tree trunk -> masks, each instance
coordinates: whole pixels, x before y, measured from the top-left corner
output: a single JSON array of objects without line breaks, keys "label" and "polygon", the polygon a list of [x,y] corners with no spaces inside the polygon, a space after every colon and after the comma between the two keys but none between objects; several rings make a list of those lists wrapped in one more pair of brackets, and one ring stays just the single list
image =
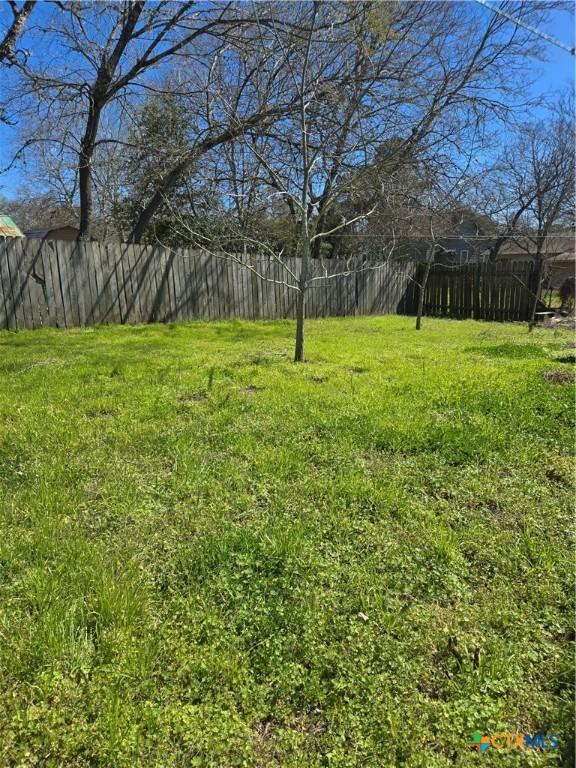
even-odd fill
[{"label": "tree trunk", "polygon": [[433,255],[429,255],[422,283],[420,287],[418,303],[416,323],[415,330],[421,330],[421,320],[423,312],[424,298],[428,280],[431,269]]},{"label": "tree trunk", "polygon": [[79,166],[78,170],[79,176],[80,221],[79,224],[79,239],[88,239],[90,235],[90,229],[92,214],[92,199],[91,178],[90,165],[91,159],[87,153],[81,152],[79,158]]},{"label": "tree trunk", "polygon": [[86,129],[80,145],[78,171],[80,207],[80,218],[78,239],[83,240],[89,239],[92,220],[93,203],[92,198],[92,164],[95,147],[95,143],[101,115],[102,107],[99,103],[92,101],[89,110]]},{"label": "tree trunk", "polygon": [[301,271],[298,285],[299,289],[297,298],[296,311],[296,333],[294,362],[304,362],[304,332],[305,312],[306,294],[308,286],[308,275],[310,248],[309,238],[305,236],[303,244],[301,262]]},{"label": "tree trunk", "polygon": [[194,157],[190,156],[178,164],[163,180],[160,186],[155,192],[150,200],[141,212],[137,220],[134,225],[128,240],[129,243],[140,243],[147,228],[155,215],[161,207],[169,193],[174,189],[184,173],[192,164]]},{"label": "tree trunk", "polygon": [[304,358],[304,331],[305,309],[305,291],[300,287],[297,297],[296,312],[296,328],[295,349],[294,362],[303,362]]},{"label": "tree trunk", "polygon": [[529,317],[529,331],[532,331],[536,323],[536,314],[540,300],[540,299],[544,268],[544,260],[541,254],[538,254],[536,263],[537,265],[535,286],[532,306]]}]

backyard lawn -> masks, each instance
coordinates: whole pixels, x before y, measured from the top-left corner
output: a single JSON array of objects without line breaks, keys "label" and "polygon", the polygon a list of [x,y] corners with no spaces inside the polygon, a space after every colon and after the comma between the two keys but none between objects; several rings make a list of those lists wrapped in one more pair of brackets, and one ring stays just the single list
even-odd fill
[{"label": "backyard lawn", "polygon": [[[573,337],[566,331],[537,330],[529,335],[523,325],[425,319],[421,333],[413,331],[414,318],[392,316],[308,321],[306,364],[292,364],[293,322],[226,322],[0,333],[0,766],[10,768],[363,767],[509,765],[571,765],[574,630],[573,607]],[[468,746],[474,733],[546,731],[558,735],[560,749],[479,753]]]}]

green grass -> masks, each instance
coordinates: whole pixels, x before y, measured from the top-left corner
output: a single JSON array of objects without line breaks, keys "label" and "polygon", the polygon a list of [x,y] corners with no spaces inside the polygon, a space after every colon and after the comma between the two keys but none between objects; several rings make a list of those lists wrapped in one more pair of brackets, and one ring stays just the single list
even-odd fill
[{"label": "green grass", "polygon": [[[242,322],[0,333],[0,765],[9,767],[189,768],[193,766],[313,768],[499,765],[569,765],[572,727],[573,631],[573,388],[541,374],[573,367],[560,359],[574,354],[567,332],[538,330],[529,335],[523,326],[425,319],[422,332],[413,331],[413,318],[387,317],[309,321],[306,364],[291,363],[293,324]],[[558,734],[562,750],[477,756],[466,746],[476,728],[484,733],[547,730]]]}]

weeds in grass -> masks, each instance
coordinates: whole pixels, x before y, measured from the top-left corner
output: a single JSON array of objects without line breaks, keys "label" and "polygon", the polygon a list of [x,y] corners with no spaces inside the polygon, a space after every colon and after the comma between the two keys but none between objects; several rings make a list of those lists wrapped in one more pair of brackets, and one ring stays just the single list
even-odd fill
[{"label": "weeds in grass", "polygon": [[505,756],[511,765],[568,765],[573,713],[573,394],[568,370],[555,387],[547,372],[566,348],[568,332],[527,331],[519,326],[431,320],[415,335],[410,318],[386,317],[310,321],[309,363],[304,367],[291,364],[292,323],[210,323],[0,334],[0,494],[0,762],[8,766],[54,768],[100,766],[351,768],[473,766],[479,758],[468,747],[472,732],[553,730],[560,736],[560,751]]}]

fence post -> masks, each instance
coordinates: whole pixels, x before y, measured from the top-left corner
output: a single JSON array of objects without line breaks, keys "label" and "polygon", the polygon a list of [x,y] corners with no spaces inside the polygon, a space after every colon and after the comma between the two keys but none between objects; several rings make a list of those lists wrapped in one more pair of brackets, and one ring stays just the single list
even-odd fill
[{"label": "fence post", "polygon": [[478,263],[475,268],[473,276],[473,319],[479,319],[480,309],[480,288],[481,274],[482,264]]}]

